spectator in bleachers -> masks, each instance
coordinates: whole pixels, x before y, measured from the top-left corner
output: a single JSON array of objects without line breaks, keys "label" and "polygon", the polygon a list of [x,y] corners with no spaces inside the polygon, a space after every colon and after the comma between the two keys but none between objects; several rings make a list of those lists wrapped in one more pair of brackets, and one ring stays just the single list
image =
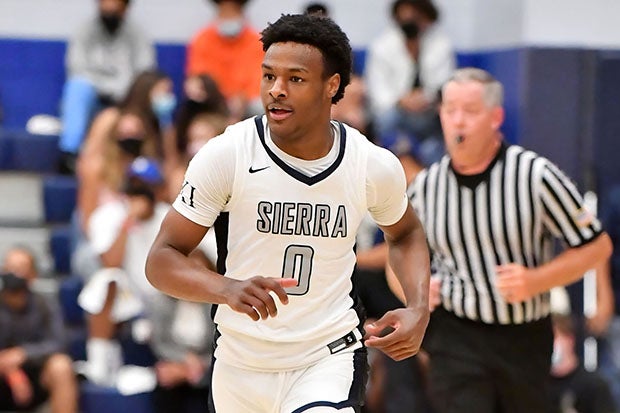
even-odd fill
[{"label": "spectator in bleachers", "polygon": [[559,413],[611,413],[618,412],[610,391],[609,385],[603,376],[597,372],[589,372],[584,369],[576,352],[576,336],[573,321],[569,315],[554,314],[552,318],[553,322],[554,340],[551,373],[551,394],[554,410]]},{"label": "spectator in bleachers", "polygon": [[51,413],[77,413],[78,397],[78,388],[70,357],[65,353],[62,318],[58,306],[53,306],[48,299],[32,291],[31,287],[38,275],[34,256],[31,251],[23,247],[15,247],[6,252],[0,278],[0,410],[10,410],[27,411],[49,400]]},{"label": "spectator in bleachers", "polygon": [[[359,73],[352,73],[350,82],[346,87],[346,92],[343,98],[334,105],[332,105],[331,111],[331,115],[333,119],[343,122],[357,129],[370,138],[371,134],[370,120],[367,112],[366,91],[365,81]],[[329,9],[325,3],[317,2],[310,2],[304,8],[304,13],[329,18],[331,17]]]},{"label": "spectator in bleachers", "polygon": [[165,159],[164,169],[170,188],[171,199],[175,198],[179,191],[184,173],[190,159],[206,141],[222,132],[231,121],[230,114],[225,99],[214,80],[208,75],[193,75],[185,79],[184,86],[185,98],[180,104],[176,113],[174,124],[165,137],[164,145]]},{"label": "spectator in bleachers", "polygon": [[126,17],[130,0],[97,0],[98,8],[97,16],[88,20],[70,40],[66,55],[67,82],[65,84],[61,101],[62,132],[60,138],[59,145],[63,155],[60,167],[62,172],[73,172],[75,159],[79,152],[93,116],[103,108],[120,102],[126,94],[132,81],[139,72],[156,67],[156,55],[154,46],[141,27]]},{"label": "spectator in bleachers", "polygon": [[372,138],[372,132],[366,104],[366,89],[364,80],[360,75],[351,74],[351,82],[347,85],[345,96],[336,104],[332,106],[331,114],[332,118],[345,123],[359,130],[367,136]]},{"label": "spectator in bleachers", "polygon": [[392,24],[369,47],[365,71],[370,106],[373,116],[378,143],[398,154],[413,155],[421,167],[428,165],[443,155],[441,127],[439,121],[437,108],[440,88],[452,73],[456,65],[456,56],[449,38],[438,25],[439,12],[430,0],[397,0],[392,3]]},{"label": "spectator in bleachers", "polygon": [[244,8],[249,0],[211,0],[216,6],[216,18],[196,34],[188,44],[187,53],[186,76],[209,74],[216,82],[226,99],[232,116],[235,121],[256,114],[261,114],[263,110],[260,101],[261,64],[264,54],[260,41],[259,33],[251,27],[244,14]]},{"label": "spectator in bleachers", "polygon": [[160,293],[147,282],[144,269],[148,248],[155,238],[161,222],[169,207],[168,203],[160,201],[165,188],[163,176],[156,160],[139,157],[128,168],[123,187],[124,197],[101,205],[94,212],[89,222],[88,240],[94,252],[98,254],[103,267],[90,278],[78,298],[79,305],[87,312],[88,338],[86,346],[87,360],[79,369],[92,383],[113,386],[122,363],[121,347],[117,339],[118,328],[122,323],[144,315],[148,320],[148,309],[150,300]]},{"label": "spectator in bleachers", "polygon": [[228,118],[219,113],[203,112],[194,115],[188,125],[185,133],[187,141],[185,146],[185,150],[179,156],[177,164],[167,172],[168,189],[169,199],[174,199],[181,189],[185,173],[190,160],[207,141],[216,136],[224,132],[225,128],[229,125]]},{"label": "spectator in bleachers", "polygon": [[[143,155],[163,160],[162,123],[171,117],[175,104],[172,92],[172,82],[169,77],[158,71],[145,71],[136,77],[127,95],[121,104],[106,109],[96,117],[78,159],[77,176],[79,185],[77,206],[82,229],[87,229],[89,217],[97,206],[109,199],[117,198],[124,173],[128,164],[138,156]],[[160,107],[158,115],[154,107]]]},{"label": "spectator in bleachers", "polygon": [[309,14],[321,16],[326,17],[330,17],[330,13],[328,8],[326,4],[321,2],[310,2],[305,6],[304,11],[305,14]]},{"label": "spectator in bleachers", "polygon": [[[153,403],[155,413],[201,413],[206,412],[210,388],[209,371],[213,346],[214,327],[210,315],[211,304],[183,301],[164,294],[156,296],[152,306],[151,317],[153,328],[150,344],[157,359],[155,366],[158,385],[154,392]],[[215,271],[214,256],[210,259],[202,250],[197,249],[190,256],[197,262]]]}]

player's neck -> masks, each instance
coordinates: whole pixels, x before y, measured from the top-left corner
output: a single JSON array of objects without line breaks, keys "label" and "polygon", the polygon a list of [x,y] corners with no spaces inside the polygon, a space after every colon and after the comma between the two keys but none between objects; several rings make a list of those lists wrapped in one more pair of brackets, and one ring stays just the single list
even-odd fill
[{"label": "player's neck", "polygon": [[326,128],[317,129],[297,138],[281,138],[271,133],[271,138],[274,144],[280,149],[289,155],[302,160],[315,160],[325,157],[329,153],[333,146],[335,137],[331,123],[328,123]]}]

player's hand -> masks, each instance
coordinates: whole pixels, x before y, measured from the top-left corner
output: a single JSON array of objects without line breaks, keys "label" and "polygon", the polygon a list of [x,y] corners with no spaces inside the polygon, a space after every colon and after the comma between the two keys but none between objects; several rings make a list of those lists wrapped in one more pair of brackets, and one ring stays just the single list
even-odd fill
[{"label": "player's hand", "polygon": [[429,309],[432,313],[437,306],[441,304],[441,287],[442,281],[440,277],[430,277],[429,300]]},{"label": "player's hand", "polygon": [[394,360],[399,361],[412,356],[419,352],[421,344],[429,319],[429,312],[410,308],[403,308],[387,312],[383,317],[373,323],[369,324],[365,328],[367,334],[365,342],[366,346],[379,349]]},{"label": "player's hand", "polygon": [[530,273],[533,271],[519,264],[507,264],[496,267],[496,286],[500,294],[507,303],[518,303],[531,298],[537,293],[535,286],[535,277]]},{"label": "player's hand", "polygon": [[277,315],[277,307],[274,298],[269,292],[274,292],[282,304],[288,304],[288,298],[285,288],[297,286],[297,280],[290,278],[277,278],[256,276],[245,281],[231,280],[226,292],[227,304],[234,310],[246,314],[255,321],[262,319],[266,319]]}]

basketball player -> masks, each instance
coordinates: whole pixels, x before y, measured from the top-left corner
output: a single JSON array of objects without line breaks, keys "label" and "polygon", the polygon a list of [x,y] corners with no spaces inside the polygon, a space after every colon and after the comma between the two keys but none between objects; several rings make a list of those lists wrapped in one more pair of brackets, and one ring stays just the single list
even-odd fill
[{"label": "basketball player", "polygon": [[[390,250],[390,261],[405,291],[407,307],[389,312],[366,329],[365,345],[379,348],[397,361],[417,353],[428,321],[429,257],[422,226],[407,201],[403,169],[393,154],[370,143],[359,131],[329,119],[331,105],[341,99],[351,74],[351,50],[347,37],[331,19],[305,15],[285,15],[262,31],[263,47],[266,53],[262,66],[261,94],[265,115],[236,123],[204,146],[189,164],[184,184],[153,245],[147,263],[147,275],[152,284],[166,293],[180,298],[217,304],[214,319],[217,327],[212,384],[213,409],[220,412],[359,412],[363,401],[367,369],[362,310],[352,288],[351,278],[355,262],[354,245],[357,228],[368,211],[384,231]],[[218,275],[192,263],[187,257],[213,225],[218,245]]]}]

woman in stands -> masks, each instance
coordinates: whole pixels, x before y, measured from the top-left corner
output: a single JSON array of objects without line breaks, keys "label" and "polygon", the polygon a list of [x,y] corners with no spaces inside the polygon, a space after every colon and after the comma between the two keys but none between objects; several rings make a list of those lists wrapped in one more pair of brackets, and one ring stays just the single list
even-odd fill
[{"label": "woman in stands", "polygon": [[173,85],[169,77],[158,71],[145,71],[136,78],[125,99],[121,104],[104,110],[95,118],[78,159],[77,170],[77,177],[79,185],[77,207],[82,231],[87,228],[89,217],[97,206],[119,192],[119,176],[123,176],[126,165],[137,156],[143,155],[163,160],[162,129],[170,127],[173,111],[176,105],[176,100],[172,91]]}]

